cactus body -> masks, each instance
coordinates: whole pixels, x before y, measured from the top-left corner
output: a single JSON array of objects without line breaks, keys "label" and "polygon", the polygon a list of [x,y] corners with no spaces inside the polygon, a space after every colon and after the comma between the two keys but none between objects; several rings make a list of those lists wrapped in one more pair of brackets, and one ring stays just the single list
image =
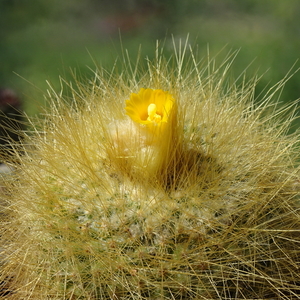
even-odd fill
[{"label": "cactus body", "polygon": [[[285,135],[291,117],[280,124],[280,115],[284,115],[286,109],[276,110],[276,105],[271,102],[274,93],[282,87],[280,83],[257,105],[253,99],[255,82],[238,87],[227,82],[227,65],[215,69],[211,63],[205,71],[196,62],[184,65],[185,56],[175,51],[175,67],[165,61],[159,54],[143,73],[126,67],[122,75],[107,75],[99,69],[91,86],[79,85],[79,91],[73,90],[72,105],[68,105],[59,94],[51,93],[52,107],[45,119],[36,124],[33,134],[29,135],[24,143],[24,151],[13,175],[4,178],[7,202],[3,208],[7,217],[2,222],[2,264],[1,279],[6,288],[1,299],[202,299],[298,299],[300,292],[299,260],[300,256],[299,176],[296,161],[297,134]],[[187,57],[194,57],[192,52]]]}]

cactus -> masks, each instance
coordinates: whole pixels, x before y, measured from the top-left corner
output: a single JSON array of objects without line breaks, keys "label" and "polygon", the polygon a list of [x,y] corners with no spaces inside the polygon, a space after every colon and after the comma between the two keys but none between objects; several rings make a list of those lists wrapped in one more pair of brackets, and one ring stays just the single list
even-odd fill
[{"label": "cactus", "polygon": [[51,106],[43,119],[32,121],[33,129],[23,143],[23,154],[19,154],[14,173],[4,178],[6,204],[1,206],[6,215],[1,222],[1,281],[3,286],[2,299],[160,299],[300,299],[299,260],[300,256],[299,169],[297,165],[298,133],[287,134],[293,118],[294,105],[279,108],[278,102],[273,100],[288,78],[284,79],[268,91],[260,102],[254,101],[255,80],[238,84],[230,82],[229,70],[233,59],[231,55],[219,66],[211,59],[206,66],[199,63],[194,52],[186,45],[174,51],[173,60],[165,58],[163,53],[157,48],[155,60],[147,62],[146,69],[128,62],[120,74],[98,69],[91,83],[79,83],[76,88],[71,88],[71,102],[52,89],[48,90]]}]

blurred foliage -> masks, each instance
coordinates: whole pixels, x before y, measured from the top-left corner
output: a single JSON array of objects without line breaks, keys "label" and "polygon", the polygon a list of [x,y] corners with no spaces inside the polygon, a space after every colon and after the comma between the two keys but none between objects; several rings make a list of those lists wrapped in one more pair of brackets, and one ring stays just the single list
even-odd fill
[{"label": "blurred foliage", "polygon": [[[59,76],[72,81],[71,69],[84,78],[92,76],[90,69],[94,69],[95,62],[110,69],[121,50],[120,41],[121,37],[123,48],[128,50],[133,59],[137,56],[138,46],[142,45],[142,57],[153,57],[156,39],[165,41],[166,49],[171,45],[171,34],[175,40],[186,39],[189,32],[191,45],[199,45],[200,55],[206,55],[208,46],[211,56],[215,55],[226,45],[224,52],[240,49],[233,67],[233,78],[238,76],[251,63],[247,76],[264,75],[257,88],[257,94],[268,84],[272,85],[284,77],[295,63],[294,71],[300,66],[298,62],[300,45],[299,32],[300,0],[279,1],[267,0],[185,0],[78,0],[66,1],[54,0],[50,1],[38,0],[31,2],[24,0],[1,0],[0,5],[0,55],[1,59],[0,86],[14,88],[25,101],[25,108],[28,114],[32,115],[39,112],[47,86],[48,80],[55,88],[60,89]],[[300,76],[297,72],[288,82],[281,96],[282,101],[287,102],[300,98]]]}]

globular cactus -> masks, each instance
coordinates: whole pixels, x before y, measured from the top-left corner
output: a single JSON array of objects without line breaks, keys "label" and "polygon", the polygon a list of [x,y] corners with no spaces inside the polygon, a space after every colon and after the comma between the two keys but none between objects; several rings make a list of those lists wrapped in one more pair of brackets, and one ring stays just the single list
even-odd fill
[{"label": "globular cactus", "polygon": [[159,49],[153,62],[147,60],[147,68],[127,64],[119,74],[97,70],[93,82],[80,84],[72,90],[71,103],[53,90],[49,92],[51,107],[44,119],[34,123],[33,132],[25,138],[23,152],[13,174],[4,178],[6,205],[2,207],[5,212],[1,232],[1,279],[3,286],[2,299],[186,299],[300,299],[300,248],[299,175],[297,145],[299,138],[298,133],[286,134],[293,119],[293,106],[277,108],[278,104],[271,101],[283,85],[284,80],[270,90],[260,102],[254,101],[255,80],[239,85],[230,82],[228,71],[232,62],[230,57],[218,67],[211,59],[205,67],[186,46],[174,52],[174,61],[164,58]]}]

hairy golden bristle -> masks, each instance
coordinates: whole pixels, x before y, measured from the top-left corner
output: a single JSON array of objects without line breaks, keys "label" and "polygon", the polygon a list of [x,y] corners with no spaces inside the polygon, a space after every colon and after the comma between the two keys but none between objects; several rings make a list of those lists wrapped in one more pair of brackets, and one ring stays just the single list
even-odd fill
[{"label": "hairy golden bristle", "polygon": [[285,135],[293,118],[293,105],[279,109],[272,99],[284,84],[285,79],[268,92],[262,101],[257,103],[254,98],[255,80],[237,86],[228,82],[228,72],[234,56],[229,56],[218,68],[211,59],[207,66],[200,66],[193,51],[186,44],[174,53],[174,62],[165,59],[159,48],[154,62],[148,61],[148,68],[143,70],[137,65],[126,64],[121,74],[109,74],[100,69],[95,72],[95,80],[90,84],[78,84],[78,90],[73,89],[72,106],[53,90],[49,91],[51,107],[46,117],[35,124],[33,132],[24,143],[24,152],[13,174],[4,178],[6,205],[2,206],[6,217],[1,223],[1,280],[4,292],[0,292],[0,299],[156,299],[296,299],[300,297],[299,249],[299,173],[297,152],[298,134]]}]

